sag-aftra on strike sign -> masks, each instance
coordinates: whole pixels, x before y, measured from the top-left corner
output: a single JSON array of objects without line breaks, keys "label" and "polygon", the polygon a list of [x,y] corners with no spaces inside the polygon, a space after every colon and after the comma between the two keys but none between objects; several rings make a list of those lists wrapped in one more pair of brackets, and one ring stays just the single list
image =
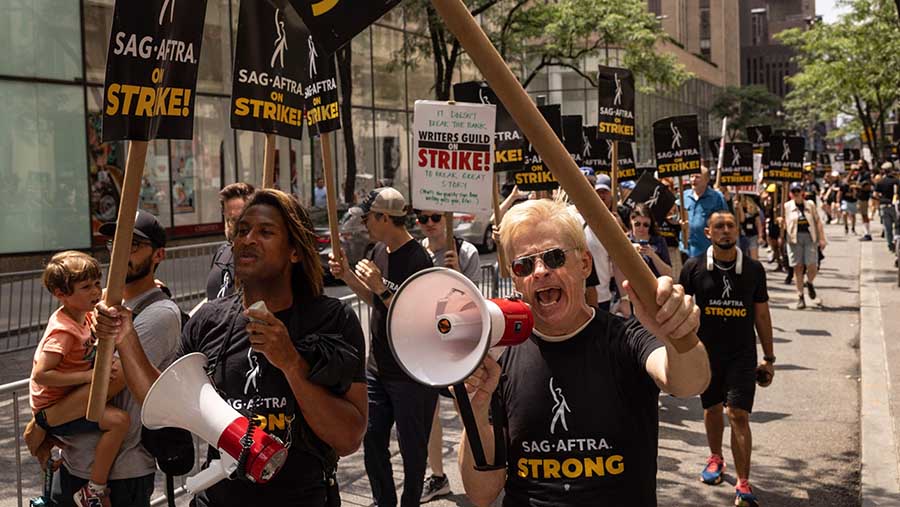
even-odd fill
[{"label": "sag-aftra on strike sign", "polygon": [[193,113],[196,98],[195,93],[207,0],[144,0],[137,2],[116,1],[109,46],[104,93],[102,136],[104,142],[113,140],[192,139]]}]

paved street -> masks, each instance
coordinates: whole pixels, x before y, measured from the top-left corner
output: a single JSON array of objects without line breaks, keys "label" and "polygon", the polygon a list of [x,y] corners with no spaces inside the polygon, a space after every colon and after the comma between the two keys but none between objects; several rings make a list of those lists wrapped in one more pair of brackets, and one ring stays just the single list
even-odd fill
[{"label": "paved street", "polygon": [[[769,272],[769,286],[778,360],[775,380],[771,388],[758,390],[751,424],[754,441],[752,480],[763,506],[857,506],[861,503],[861,469],[896,479],[897,461],[898,418],[887,420],[888,433],[873,434],[875,443],[893,441],[891,446],[870,447],[861,452],[861,387],[873,383],[885,390],[892,414],[900,414],[900,345],[891,339],[900,323],[900,290],[896,285],[896,272],[883,240],[878,238],[879,226],[874,227],[875,242],[861,243],[856,236],[844,236],[841,226],[827,226],[830,242],[817,286],[822,305],[801,311],[787,308],[796,301],[793,286],[783,285],[783,273]],[[718,486],[706,486],[696,480],[708,454],[699,399],[683,400],[661,395],[658,487],[659,505],[732,505],[734,477],[726,428],[726,481]],[[882,321],[879,332],[883,369],[867,382],[860,378],[860,278],[862,274],[865,312],[874,311]],[[445,399],[442,405],[445,464],[455,494],[429,503],[435,506],[470,505],[463,495],[455,464],[455,448],[462,430],[451,404]],[[10,401],[0,401],[0,464],[3,481],[0,487],[0,507],[15,505],[15,465],[12,442]],[[360,452],[341,461],[340,474],[344,506],[373,506]],[[898,490],[870,488],[867,505],[896,505]],[[39,484],[34,463],[25,458],[26,495],[35,495]],[[400,488],[403,480],[398,449],[394,446],[395,477]],[[860,464],[864,453],[888,464],[879,468]],[[23,398],[19,408],[23,416],[27,411],[27,401]]]}]

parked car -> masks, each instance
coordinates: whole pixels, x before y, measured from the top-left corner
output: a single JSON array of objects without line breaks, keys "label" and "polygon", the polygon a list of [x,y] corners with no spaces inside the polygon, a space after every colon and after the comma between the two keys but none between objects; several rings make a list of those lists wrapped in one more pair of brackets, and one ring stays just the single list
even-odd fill
[{"label": "parked car", "polygon": [[491,213],[470,214],[468,213],[454,213],[454,235],[475,245],[481,252],[486,253],[492,252],[496,250],[496,245],[493,239],[490,219]]}]

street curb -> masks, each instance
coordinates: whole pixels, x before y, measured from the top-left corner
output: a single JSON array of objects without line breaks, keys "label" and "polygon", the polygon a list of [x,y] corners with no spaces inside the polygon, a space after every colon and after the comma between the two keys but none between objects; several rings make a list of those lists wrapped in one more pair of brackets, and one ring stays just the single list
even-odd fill
[{"label": "street curb", "polygon": [[874,242],[860,243],[860,277],[859,281],[860,307],[861,441],[861,480],[862,506],[900,507],[900,485],[899,468],[891,414],[888,366],[878,287],[875,282]]}]

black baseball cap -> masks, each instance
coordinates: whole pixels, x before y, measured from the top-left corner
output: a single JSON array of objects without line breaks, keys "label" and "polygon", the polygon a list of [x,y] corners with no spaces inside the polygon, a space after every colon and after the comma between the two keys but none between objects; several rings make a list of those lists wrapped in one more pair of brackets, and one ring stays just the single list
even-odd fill
[{"label": "black baseball cap", "polygon": [[[149,241],[156,248],[161,248],[166,246],[166,234],[165,230],[154,215],[146,211],[139,209],[136,213],[133,235]],[[103,236],[114,237],[116,230],[116,222],[109,222],[100,226],[99,231]]]}]

